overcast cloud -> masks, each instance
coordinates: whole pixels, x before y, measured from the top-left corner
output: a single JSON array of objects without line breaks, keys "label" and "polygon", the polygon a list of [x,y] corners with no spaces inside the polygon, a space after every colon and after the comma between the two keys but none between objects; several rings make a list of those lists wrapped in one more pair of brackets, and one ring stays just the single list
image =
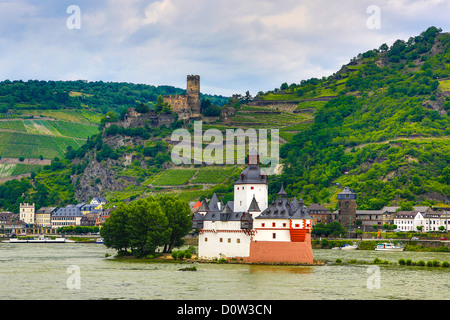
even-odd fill
[{"label": "overcast cloud", "polygon": [[[445,31],[449,30],[450,1],[446,0],[279,0],[275,1],[253,0],[173,0],[148,1],[136,0],[69,0],[14,0],[0,2],[0,80],[75,80],[79,79],[141,83],[156,85],[172,85],[185,88],[186,74],[197,74],[201,76],[201,89],[203,93],[229,95],[249,90],[252,95],[279,87],[283,82],[298,83],[303,79],[331,75],[358,54],[378,47],[384,43],[390,45],[397,39],[407,40],[432,26],[440,27]],[[75,4],[80,10],[80,29],[68,29],[67,20],[75,17],[66,8]],[[379,28],[371,27],[376,15],[370,8],[379,8]]]}]

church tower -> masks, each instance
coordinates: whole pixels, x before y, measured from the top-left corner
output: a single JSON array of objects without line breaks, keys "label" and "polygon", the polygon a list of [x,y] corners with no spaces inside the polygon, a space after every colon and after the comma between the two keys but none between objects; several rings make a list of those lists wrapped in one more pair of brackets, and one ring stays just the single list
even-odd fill
[{"label": "church tower", "polygon": [[268,182],[267,175],[264,170],[261,169],[259,165],[259,156],[255,153],[251,153],[249,156],[249,165],[241,173],[239,179],[235,182],[234,189],[234,212],[247,212],[251,205],[254,197],[258,207],[261,211],[253,213],[253,219],[268,207]]},{"label": "church tower", "polygon": [[355,192],[348,187],[345,187],[344,190],[337,195],[338,203],[338,211],[339,209],[338,222],[347,228],[350,226],[355,226],[356,218],[356,212],[357,206],[356,201],[357,197]]}]

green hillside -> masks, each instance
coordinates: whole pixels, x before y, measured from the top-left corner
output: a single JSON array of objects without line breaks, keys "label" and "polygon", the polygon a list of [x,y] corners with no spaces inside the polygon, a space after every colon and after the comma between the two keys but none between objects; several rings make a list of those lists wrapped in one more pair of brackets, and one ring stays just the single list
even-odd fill
[{"label": "green hillside", "polygon": [[309,83],[287,89],[292,97],[300,90],[307,94],[314,90],[318,92],[327,87],[339,94],[316,111],[313,123],[299,134],[295,135],[290,142],[282,147],[281,156],[285,158],[286,168],[281,178],[291,185],[287,188],[288,194],[300,194],[308,201],[335,204],[336,194],[339,190],[336,186],[349,185],[359,194],[358,204],[360,208],[379,208],[387,204],[407,202],[448,203],[450,194],[449,182],[450,178],[450,146],[448,137],[450,133],[449,116],[450,104],[447,83],[450,76],[450,34],[443,34],[433,26],[419,36],[406,41],[398,40],[388,49],[384,46],[360,55],[334,75],[316,82],[314,86]]},{"label": "green hillside", "polygon": [[[336,207],[336,194],[346,185],[358,192],[358,208],[363,209],[377,209],[390,204],[418,204],[437,205],[448,204],[450,195],[450,147],[449,143],[450,79],[450,35],[432,26],[419,35],[406,40],[398,40],[390,46],[385,45],[358,55],[334,74],[320,79],[308,79],[296,84],[283,83],[279,88],[266,92],[260,92],[254,100],[243,97],[239,102],[231,99],[225,107],[234,107],[235,114],[203,126],[203,131],[213,127],[223,131],[229,128],[279,128],[282,141],[280,152],[284,168],[280,175],[270,177],[269,193],[273,198],[283,182],[289,197],[302,197],[307,204],[317,202],[332,208]],[[101,193],[109,199],[111,205],[156,193],[176,193],[190,202],[217,193],[220,199],[231,200],[233,195],[232,185],[242,166],[229,166],[206,168],[196,165],[173,166],[170,156],[173,146],[169,140],[174,129],[183,127],[192,130],[192,124],[177,120],[170,128],[149,126],[133,129],[117,128],[89,137],[79,149],[73,147],[62,159],[44,167],[32,180],[0,185],[0,196],[3,188],[11,188],[27,195],[0,204],[4,208],[15,205],[17,201],[37,202],[38,206],[54,204],[61,205],[79,200],[90,193]],[[22,118],[23,124],[9,124],[1,132],[5,134],[24,134],[70,140],[70,126],[64,134],[57,125],[43,124],[52,135],[34,134]],[[70,91],[72,98],[85,99],[95,97],[103,101],[112,97],[78,89]],[[88,119],[96,106],[79,102],[84,113],[75,116]],[[62,149],[69,140],[58,141]],[[134,107],[139,99],[129,104]],[[125,90],[121,85],[117,91]],[[57,130],[62,136],[54,135]]]}]

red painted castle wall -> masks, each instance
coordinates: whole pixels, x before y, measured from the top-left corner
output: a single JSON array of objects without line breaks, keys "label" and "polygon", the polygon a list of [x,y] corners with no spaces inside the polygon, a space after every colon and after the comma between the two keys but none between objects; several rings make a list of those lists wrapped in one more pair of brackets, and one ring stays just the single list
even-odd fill
[{"label": "red painted castle wall", "polygon": [[250,245],[250,256],[242,259],[247,262],[258,263],[302,263],[313,264],[313,254],[311,244],[311,233],[306,233],[304,242],[288,242],[266,241],[252,241]]}]

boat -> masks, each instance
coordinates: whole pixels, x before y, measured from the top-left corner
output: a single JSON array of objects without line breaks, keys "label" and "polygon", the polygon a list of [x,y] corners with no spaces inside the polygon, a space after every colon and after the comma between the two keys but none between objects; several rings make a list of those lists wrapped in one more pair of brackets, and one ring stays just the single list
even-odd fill
[{"label": "boat", "polygon": [[94,242],[96,243],[101,244],[105,243],[104,242],[103,238],[97,238],[98,239]]},{"label": "boat", "polygon": [[354,243],[352,245],[348,244],[343,244],[342,247],[334,247],[331,249],[338,250],[356,250],[358,247],[358,245]]},{"label": "boat", "polygon": [[47,237],[43,235],[39,235],[39,237],[37,237],[30,239],[23,239],[13,238],[9,239],[9,243],[74,243],[77,241],[70,240],[66,238],[54,238],[54,239]]},{"label": "boat", "polygon": [[388,242],[390,243],[379,243],[375,249],[375,251],[395,251],[393,252],[403,251],[404,249],[404,248],[400,243],[396,245],[392,244],[394,243]]}]

